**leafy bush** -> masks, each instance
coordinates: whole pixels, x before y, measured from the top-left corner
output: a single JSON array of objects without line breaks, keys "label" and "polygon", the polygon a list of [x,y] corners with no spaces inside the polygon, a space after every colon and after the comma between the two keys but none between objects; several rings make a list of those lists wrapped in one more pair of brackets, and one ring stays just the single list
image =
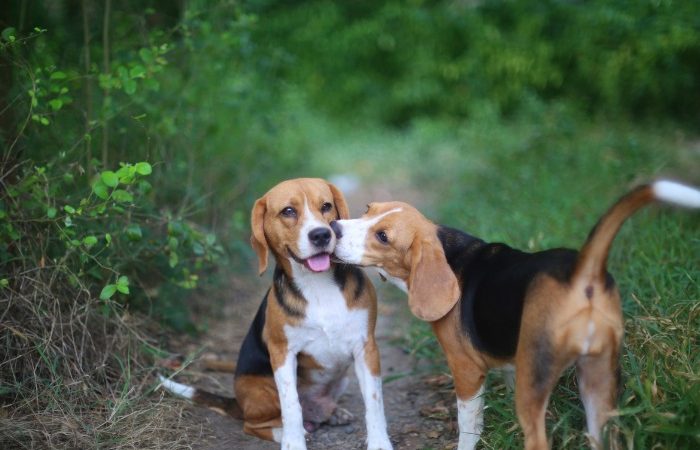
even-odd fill
[{"label": "leafy bush", "polygon": [[[245,42],[251,22],[233,3],[223,3],[212,9],[205,3],[181,11],[165,1],[156,11],[135,3],[48,2],[25,11],[13,2],[8,9],[19,22],[3,29],[0,40],[0,87],[0,97],[9,107],[0,108],[3,129],[0,166],[0,345],[5,349],[0,366],[0,400],[10,415],[0,417],[0,447],[49,446],[85,447],[177,447],[182,429],[150,393],[148,375],[159,352],[153,323],[144,313],[182,331],[196,331],[190,316],[192,290],[211,278],[230,255],[246,255],[247,211],[255,196],[282,176],[290,176],[291,161],[303,154],[299,148],[280,145],[290,132],[273,125],[275,88],[264,84],[259,55]],[[211,88],[226,74],[220,90]],[[82,27],[76,25],[75,17],[82,17]],[[220,64],[211,64],[213,54]]]},{"label": "leafy bush", "polygon": [[571,100],[592,114],[624,114],[632,116],[666,115],[693,120],[700,106],[700,32],[697,21],[700,11],[698,2],[651,2],[646,0],[574,2],[535,1],[438,2],[309,1],[283,7],[275,2],[251,2],[251,8],[267,21],[254,32],[257,39],[275,49],[285,49],[289,63],[283,72],[309,94],[313,104],[346,118],[359,113],[393,124],[403,124],[418,116],[439,116],[466,117],[483,102],[493,103],[501,113],[512,113],[533,98],[546,101],[554,98]]}]

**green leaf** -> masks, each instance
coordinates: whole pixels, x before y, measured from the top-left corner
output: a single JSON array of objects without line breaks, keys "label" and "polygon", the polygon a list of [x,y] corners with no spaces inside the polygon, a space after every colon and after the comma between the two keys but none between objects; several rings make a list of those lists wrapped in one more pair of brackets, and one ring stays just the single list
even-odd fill
[{"label": "green leaf", "polygon": [[1,288],[5,288],[9,287],[9,280],[6,278],[2,278],[4,279],[0,279],[0,286]]},{"label": "green leaf", "polygon": [[129,280],[127,276],[120,276],[117,281],[116,283],[116,287],[118,291],[124,294],[129,294]]},{"label": "green leaf", "polygon": [[126,79],[128,80],[124,80],[124,91],[129,95],[133,95],[136,91],[136,89],[137,85],[135,81],[131,79]]},{"label": "green leaf", "polygon": [[47,217],[51,219],[55,218],[55,217],[57,213],[57,209],[53,207],[49,207],[48,209],[47,207]]},{"label": "green leaf", "polygon": [[51,123],[50,122],[48,118],[44,117],[40,117],[39,120],[42,125],[47,126]]},{"label": "green leaf", "polygon": [[135,169],[138,174],[143,175],[148,175],[152,173],[152,166],[147,162],[140,162],[135,164]]},{"label": "green leaf", "polygon": [[107,188],[105,184],[100,180],[99,180],[93,184],[92,189],[96,196],[104,200],[108,199],[109,195],[108,189]]},{"label": "green leaf", "polygon": [[178,264],[179,260],[179,258],[176,252],[175,251],[171,251],[169,254],[169,265],[172,269],[173,268]]},{"label": "green leaf", "polygon": [[129,70],[129,76],[132,78],[144,78],[146,73],[146,70],[142,65],[138,64],[134,66]]},{"label": "green leaf", "polygon": [[153,63],[153,54],[151,50],[147,48],[143,48],[138,51],[139,55],[144,63],[149,64]]},{"label": "green leaf", "polygon": [[100,299],[105,300],[106,300],[112,297],[117,290],[117,286],[114,284],[107,284],[102,290],[100,294]]},{"label": "green leaf", "polygon": [[124,190],[118,189],[119,190],[115,190],[112,194],[112,197],[115,201],[123,203],[128,202],[132,202],[133,198],[132,194]]},{"label": "green leaf", "polygon": [[116,173],[119,179],[122,184],[132,184],[134,180],[134,176],[136,172],[135,167],[130,165],[127,165],[120,168]]},{"label": "green leaf", "polygon": [[49,101],[49,106],[55,111],[56,111],[60,110],[63,105],[63,101],[60,99],[53,99]]},{"label": "green leaf", "polygon": [[104,171],[100,174],[100,178],[105,185],[109,187],[116,187],[119,183],[119,179],[117,175],[112,171]]},{"label": "green leaf", "polygon": [[91,235],[84,238],[83,239],[83,243],[88,249],[97,244],[97,238],[94,236]]},{"label": "green leaf", "polygon": [[105,90],[109,90],[112,86],[112,76],[109,74],[99,74],[98,77],[98,83],[101,89]]},{"label": "green leaf", "polygon": [[13,27],[4,28],[0,35],[1,38],[6,41],[13,42],[15,39],[16,30]]},{"label": "green leaf", "polygon": [[71,206],[69,205],[65,205],[63,209],[68,213],[71,214],[75,214],[76,210]]},{"label": "green leaf", "polygon": [[118,291],[124,294],[130,294],[129,287],[125,285],[119,285],[119,283],[116,287]]},{"label": "green leaf", "polygon": [[112,240],[111,234],[110,233],[106,233],[105,236],[105,240],[108,247],[111,244]]},{"label": "green leaf", "polygon": [[126,229],[126,234],[130,241],[137,241],[141,239],[142,237],[142,231],[139,225],[135,224],[130,224]]},{"label": "green leaf", "polygon": [[61,80],[67,78],[67,76],[64,72],[60,71],[56,71],[52,73],[50,77],[51,80]]}]

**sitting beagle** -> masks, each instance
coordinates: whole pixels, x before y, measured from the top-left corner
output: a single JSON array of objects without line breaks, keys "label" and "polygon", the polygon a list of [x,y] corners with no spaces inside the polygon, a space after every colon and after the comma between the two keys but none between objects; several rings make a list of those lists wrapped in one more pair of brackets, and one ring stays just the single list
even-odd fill
[{"label": "sitting beagle", "polygon": [[240,349],[234,380],[235,399],[227,399],[162,378],[164,387],[196,402],[219,408],[244,421],[244,432],[265,439],[280,442],[283,449],[306,449],[305,432],[315,431],[321,423],[346,424],[353,417],[336,403],[348,383],[347,371],[353,363],[365,405],[368,450],[391,450],[392,446],[387,434],[383,403],[379,353],[374,336],[377,308],[375,291],[367,276],[357,267],[332,263],[329,258],[337,242],[328,222],[349,216],[346,200],[336,187],[322,179],[294,179],[280,183],[255,202],[252,212],[252,246],[258,257],[260,275],[266,270],[269,250],[277,260],[272,285],[267,292]]},{"label": "sitting beagle", "polygon": [[335,221],[331,223],[338,239],[334,256],[342,261],[363,266],[377,266],[381,274],[408,293],[408,302],[412,313],[422,320],[429,321],[445,354],[454,379],[457,397],[460,450],[473,449],[478,441],[483,425],[483,384],[488,369],[500,366],[516,365],[516,410],[524,433],[526,449],[546,449],[545,413],[550,393],[564,369],[575,364],[580,392],[586,413],[588,430],[594,446],[600,445],[602,427],[615,407],[619,380],[619,357],[623,332],[623,322],[619,293],[612,278],[606,271],[606,262],[611,243],[625,219],[647,203],[658,200],[696,208],[700,207],[700,191],[668,180],[637,188],[621,198],[599,221],[581,250],[557,249],[527,253],[499,243],[488,243],[460,231],[434,224],[408,204],[396,202],[370,204],[367,213],[360,219]]}]

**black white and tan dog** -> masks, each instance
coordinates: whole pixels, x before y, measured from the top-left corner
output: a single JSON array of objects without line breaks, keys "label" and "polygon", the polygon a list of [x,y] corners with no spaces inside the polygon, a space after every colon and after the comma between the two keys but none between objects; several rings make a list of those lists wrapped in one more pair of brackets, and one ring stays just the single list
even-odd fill
[{"label": "black white and tan dog", "polygon": [[283,181],[255,202],[252,212],[252,245],[258,257],[260,275],[266,270],[269,251],[276,260],[272,286],[267,292],[240,349],[234,380],[235,399],[227,399],[162,378],[164,387],[199,403],[219,408],[244,421],[244,432],[261,438],[280,442],[283,449],[306,449],[305,432],[314,431],[321,423],[346,424],[353,416],[336,405],[346,386],[348,368],[354,364],[366,410],[367,448],[389,450],[392,446],[387,434],[383,403],[379,355],[374,336],[377,306],[374,288],[362,270],[357,267],[332,263],[330,257],[337,241],[329,225],[330,221],[349,217],[347,203],[338,188],[323,180],[306,178]]},{"label": "black white and tan dog", "polygon": [[623,321],[619,293],[606,267],[608,253],[614,237],[625,220],[641,207],[658,200],[693,208],[700,208],[700,191],[672,181],[658,181],[631,191],[612,206],[593,229],[581,250],[554,249],[529,254],[500,243],[488,243],[460,231],[434,224],[409,204],[395,202],[370,204],[365,215],[358,219],[331,222],[338,239],[334,256],[342,261],[363,266],[376,266],[384,276],[407,292],[409,307],[414,315],[430,323],[444,352],[454,380],[457,397],[460,450],[474,449],[482,430],[483,388],[485,376],[490,368],[515,365],[516,410],[525,438],[525,449],[546,449],[545,412],[551,391],[565,368],[575,365],[579,388],[586,414],[588,430],[593,446],[600,446],[602,429],[616,405],[619,376],[619,359],[623,334]]}]

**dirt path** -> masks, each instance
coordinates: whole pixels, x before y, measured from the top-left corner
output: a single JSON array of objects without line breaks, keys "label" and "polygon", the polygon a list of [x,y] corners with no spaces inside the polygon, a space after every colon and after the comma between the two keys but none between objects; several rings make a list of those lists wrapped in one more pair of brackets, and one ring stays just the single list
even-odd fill
[{"label": "dirt path", "polygon": [[[385,381],[383,390],[389,433],[395,449],[443,449],[456,448],[457,438],[455,428],[453,400],[446,377],[427,379],[414,357],[400,347],[401,338],[405,335],[410,318],[402,293],[376,279],[374,283],[379,295],[379,318],[376,334],[381,353],[382,373]],[[216,320],[211,323],[209,332],[195,341],[186,338],[172,345],[183,349],[186,353],[235,361],[240,344],[269,283],[269,276],[256,280],[251,270],[251,276],[232,281],[230,298]],[[210,450],[254,450],[278,449],[278,445],[247,436],[243,433],[241,422],[204,408],[191,405],[185,409],[186,420],[194,424],[197,431],[192,437],[192,448]],[[355,415],[354,423],[338,427],[324,426],[306,438],[309,450],[350,450],[366,448],[366,436],[364,420],[364,408],[358,384],[353,372],[350,385],[338,404]],[[200,362],[194,361],[178,379],[231,397],[233,378],[232,374],[209,372],[202,370]],[[349,203],[354,206],[366,204],[369,200],[391,198],[391,193],[379,186],[371,190],[365,189],[350,196]],[[359,215],[363,211],[353,211],[354,216]]]}]

